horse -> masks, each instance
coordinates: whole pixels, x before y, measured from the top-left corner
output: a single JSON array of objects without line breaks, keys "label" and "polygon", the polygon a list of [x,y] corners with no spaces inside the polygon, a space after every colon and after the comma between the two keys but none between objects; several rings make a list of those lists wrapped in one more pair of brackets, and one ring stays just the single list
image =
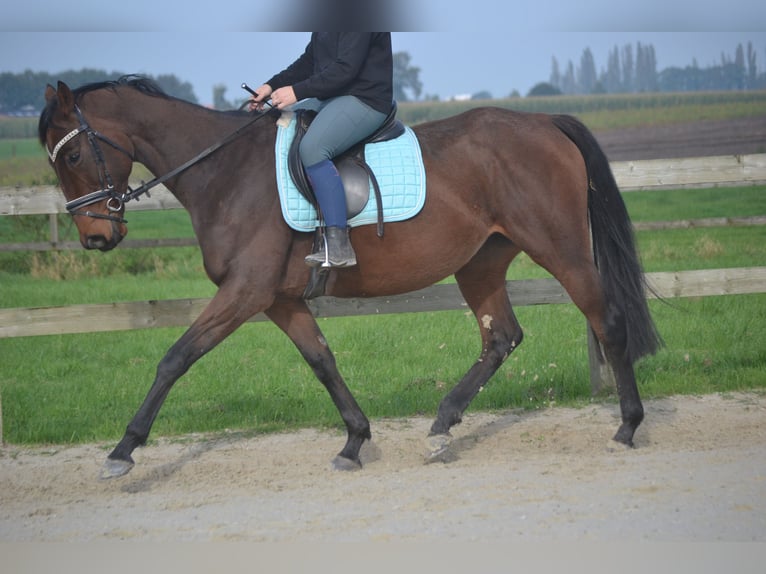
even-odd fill
[{"label": "horse", "polygon": [[[663,344],[645,301],[647,290],[630,219],[605,154],[592,133],[577,119],[568,115],[525,113],[485,106],[451,117],[414,126],[426,174],[427,196],[421,211],[412,219],[388,224],[381,238],[370,224],[351,229],[358,265],[330,271],[325,294],[339,298],[387,296],[422,289],[453,274],[463,298],[477,319],[482,347],[476,362],[443,398],[426,439],[435,458],[449,448],[452,427],[458,423],[474,397],[522,341],[523,332],[510,304],[505,275],[513,259],[522,251],[559,281],[586,319],[599,344],[600,358],[612,367],[618,390],[621,421],[613,440],[629,447],[645,414],[635,379],[634,363]],[[159,361],[150,391],[104,464],[102,478],[125,476],[134,465],[132,451],[146,442],[153,423],[174,383],[196,362],[255,314],[262,312],[288,336],[331,397],[347,430],[346,443],[331,463],[337,470],[361,469],[360,449],[372,435],[369,421],[340,375],[335,358],[303,296],[311,273],[303,258],[312,251],[313,234],[291,230],[282,217],[275,181],[276,118],[272,112],[216,111],[165,94],[155,83],[136,75],[111,81],[85,85],[73,90],[63,82],[45,87],[46,104],[39,118],[39,140],[46,147],[84,248],[110,251],[126,236],[125,204],[149,188],[130,189],[128,178],[134,161],[145,165],[168,188],[189,213],[208,277],[218,288],[208,305]]]}]

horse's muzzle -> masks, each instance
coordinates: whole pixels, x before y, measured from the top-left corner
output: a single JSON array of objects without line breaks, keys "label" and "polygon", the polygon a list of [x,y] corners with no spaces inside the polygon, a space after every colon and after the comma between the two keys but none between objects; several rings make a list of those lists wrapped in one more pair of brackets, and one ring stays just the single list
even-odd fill
[{"label": "horse's muzzle", "polygon": [[111,231],[108,238],[105,234],[94,233],[86,235],[81,242],[84,248],[91,250],[99,250],[103,252],[109,251],[116,247],[123,239],[125,234],[120,231],[119,226],[116,222],[112,222]]},{"label": "horse's muzzle", "polygon": [[83,245],[87,249],[92,250],[97,249],[101,251],[108,251],[114,248],[120,242],[121,238],[115,240],[113,237],[110,241],[102,235],[95,235],[87,237]]}]

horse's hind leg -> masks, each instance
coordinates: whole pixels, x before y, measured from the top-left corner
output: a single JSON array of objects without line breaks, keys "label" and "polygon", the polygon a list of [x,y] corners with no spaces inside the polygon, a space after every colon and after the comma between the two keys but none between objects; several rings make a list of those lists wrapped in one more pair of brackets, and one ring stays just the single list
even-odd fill
[{"label": "horse's hind leg", "polygon": [[616,305],[607,303],[597,269],[590,258],[584,253],[579,264],[571,263],[578,258],[572,258],[563,271],[551,265],[547,268],[557,278],[568,293],[574,303],[586,317],[602,347],[607,360],[614,373],[619,395],[622,421],[614,440],[628,446],[633,446],[633,434],[644,418],[644,412],[637,386],[632,362],[626,358],[627,334],[628,326],[623,312]]},{"label": "horse's hind leg", "polygon": [[624,314],[611,304],[606,312],[601,333],[594,327],[594,331],[602,344],[606,358],[614,373],[619,397],[622,423],[613,439],[618,442],[630,447],[634,447],[633,438],[636,430],[643,420],[644,416],[644,411],[637,386],[633,364],[626,358],[627,334],[627,326]]},{"label": "horse's hind leg", "polygon": [[320,381],[327,389],[347,428],[347,443],[332,463],[337,470],[355,470],[361,468],[359,453],[364,441],[371,438],[369,422],[340,375],[333,355],[313,316],[303,300],[289,298],[279,300],[265,312],[269,318],[288,335]]},{"label": "horse's hind leg", "polygon": [[460,422],[462,414],[473,399],[521,341],[523,336],[522,330],[513,312],[505,287],[506,283],[505,276],[509,263],[519,251],[510,242],[499,236],[492,236],[468,264],[455,274],[461,293],[478,321],[482,342],[482,350],[479,358],[461,380],[441,402],[436,419],[431,428],[429,436],[430,458],[436,457],[444,451],[449,443],[449,429]]}]

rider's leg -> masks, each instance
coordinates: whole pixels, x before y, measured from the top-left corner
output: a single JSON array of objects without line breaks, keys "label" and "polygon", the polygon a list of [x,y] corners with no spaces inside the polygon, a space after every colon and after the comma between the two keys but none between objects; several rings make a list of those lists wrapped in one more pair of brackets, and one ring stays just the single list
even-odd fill
[{"label": "rider's leg", "polygon": [[386,115],[371,108],[354,96],[342,96],[325,102],[301,142],[300,155],[313,188],[327,228],[326,238],[327,252],[323,249],[305,258],[308,265],[326,265],[344,267],[356,264],[356,259],[348,239],[346,198],[341,179],[331,160],[374,132],[385,121]]}]

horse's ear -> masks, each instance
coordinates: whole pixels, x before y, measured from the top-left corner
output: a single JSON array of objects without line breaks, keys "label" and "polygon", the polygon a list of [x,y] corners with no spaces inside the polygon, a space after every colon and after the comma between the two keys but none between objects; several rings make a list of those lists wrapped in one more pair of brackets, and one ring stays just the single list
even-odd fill
[{"label": "horse's ear", "polygon": [[65,113],[71,113],[74,109],[74,97],[71,90],[68,85],[61,81],[59,81],[57,85],[57,95],[60,109]]},{"label": "horse's ear", "polygon": [[45,99],[47,103],[50,103],[56,96],[56,91],[54,87],[50,84],[49,83],[46,87],[45,94]]}]

